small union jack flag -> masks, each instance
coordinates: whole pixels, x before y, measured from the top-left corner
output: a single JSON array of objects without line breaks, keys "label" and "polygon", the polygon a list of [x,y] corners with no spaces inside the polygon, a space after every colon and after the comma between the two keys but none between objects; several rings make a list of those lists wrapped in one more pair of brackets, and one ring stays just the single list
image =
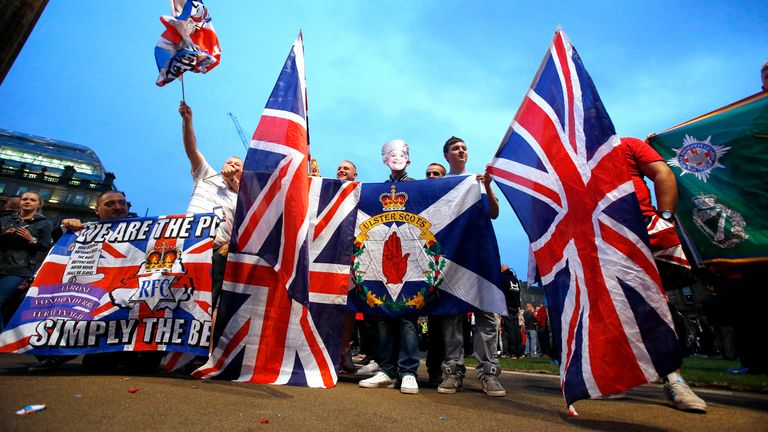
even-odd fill
[{"label": "small union jack flag", "polygon": [[339,358],[341,319],[349,283],[349,262],[359,190],[358,183],[308,177],[308,142],[306,92],[302,38],[300,33],[285,63],[256,130],[244,164],[231,246],[214,337],[215,347],[209,362],[193,374],[202,378],[219,378],[260,383],[304,385],[312,387],[333,387],[337,381],[336,370]]},{"label": "small union jack flag", "polygon": [[512,206],[527,234],[548,300],[555,348],[560,352],[562,389],[567,405],[582,399],[617,393],[657,379],[659,375],[674,371],[681,364],[673,324],[650,249],[648,236],[622,151],[612,123],[578,54],[565,34],[559,29],[490,167],[489,171]]},{"label": "small union jack flag", "polygon": [[171,0],[174,16],[161,16],[160,19],[166,29],[161,35],[155,48],[155,56],[159,74],[155,84],[162,87],[176,79],[181,79],[183,74],[188,71],[205,74],[220,63],[221,53],[221,48],[208,11],[201,0]]}]

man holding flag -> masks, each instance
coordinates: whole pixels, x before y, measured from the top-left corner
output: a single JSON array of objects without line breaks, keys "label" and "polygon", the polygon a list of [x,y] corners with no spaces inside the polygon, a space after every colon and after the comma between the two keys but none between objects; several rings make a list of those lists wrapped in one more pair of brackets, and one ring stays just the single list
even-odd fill
[{"label": "man holding flag", "polygon": [[[711,282],[722,299],[732,299],[728,308],[738,308],[739,313],[735,322],[736,350],[743,368],[740,372],[763,373],[768,369],[768,364],[759,344],[750,341],[765,340],[768,333],[768,322],[765,318],[766,291],[762,289],[768,276],[768,217],[764,209],[768,206],[768,188],[764,179],[768,156],[765,150],[768,137],[768,62],[761,67],[762,91],[647,137],[648,144],[661,155],[677,177],[680,198],[675,221],[698,266],[706,268],[712,277]],[[749,299],[745,304],[741,299]]]},{"label": "man holding flag", "polygon": [[[674,227],[674,218],[677,205],[678,191],[674,174],[661,156],[646,143],[636,138],[620,138],[642,213],[646,217],[652,252],[661,277],[663,288],[667,290],[680,288],[686,280],[691,281],[690,267]],[[706,412],[706,403],[693,392],[683,378],[679,369],[662,377],[665,394],[677,409],[698,412]],[[658,209],[653,207],[649,189],[644,180],[645,176],[653,182]]]},{"label": "man holding flag", "polygon": [[[481,382],[483,390],[488,396],[501,397],[506,396],[506,391],[497,379],[501,369],[496,358],[497,334],[495,316],[491,313],[481,311],[475,313],[476,330],[473,336],[473,347],[474,355],[478,361],[476,372]],[[462,388],[465,371],[463,345],[463,323],[461,315],[449,315],[442,319],[443,336],[445,345],[445,358],[443,364],[444,379],[438,387],[438,393],[451,394]],[[471,175],[466,170],[466,165],[468,158],[467,144],[460,138],[452,136],[445,143],[443,147],[444,157],[449,164],[449,173],[445,176]],[[476,178],[482,182],[489,206],[489,214],[492,219],[497,219],[499,212],[499,205],[490,183],[490,175],[479,174]]]},{"label": "man holding flag", "polygon": [[241,157],[233,156],[227,159],[222,167],[220,174],[212,168],[198,148],[193,125],[193,115],[190,107],[182,100],[179,107],[179,113],[182,117],[183,139],[185,152],[190,162],[192,176],[194,183],[194,188],[187,212],[196,213],[219,212],[222,219],[217,229],[214,241],[211,295],[211,306],[215,312],[221,291],[232,229],[239,185],[243,167],[243,163]]}]

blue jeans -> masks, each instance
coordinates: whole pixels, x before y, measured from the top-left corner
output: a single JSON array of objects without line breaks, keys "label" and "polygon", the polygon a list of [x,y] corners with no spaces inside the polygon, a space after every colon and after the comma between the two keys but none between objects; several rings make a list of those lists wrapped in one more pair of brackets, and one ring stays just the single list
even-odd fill
[{"label": "blue jeans", "polygon": [[537,330],[526,330],[526,337],[525,354],[528,355],[534,356],[538,355],[538,337]]},{"label": "blue jeans", "polygon": [[[15,275],[0,275],[0,308],[7,299],[13,295],[15,291],[18,287],[27,277],[23,276]],[[1,312],[0,314],[0,333],[4,328],[4,322],[3,317]]]},{"label": "blue jeans", "polygon": [[384,318],[379,323],[379,364],[381,371],[385,373],[391,378],[400,378],[409,374],[416,376],[419,363],[419,351],[416,318]]}]

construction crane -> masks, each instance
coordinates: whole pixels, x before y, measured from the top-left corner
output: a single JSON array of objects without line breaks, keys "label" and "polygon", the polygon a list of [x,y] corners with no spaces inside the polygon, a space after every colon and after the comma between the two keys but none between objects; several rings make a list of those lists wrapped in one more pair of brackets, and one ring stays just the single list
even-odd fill
[{"label": "construction crane", "polygon": [[237,118],[233,113],[230,112],[226,114],[231,117],[231,118],[238,133],[243,145],[246,150],[248,150],[249,144],[249,143],[243,131]]}]

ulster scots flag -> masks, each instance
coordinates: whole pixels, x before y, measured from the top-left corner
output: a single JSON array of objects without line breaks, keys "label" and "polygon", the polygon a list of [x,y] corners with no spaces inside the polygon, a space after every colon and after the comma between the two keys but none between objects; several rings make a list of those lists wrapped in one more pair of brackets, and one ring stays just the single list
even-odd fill
[{"label": "ulster scots flag", "polygon": [[456,176],[442,179],[392,183],[362,184],[353,251],[353,285],[349,297],[351,307],[357,311],[387,316],[414,316],[452,314],[474,310],[499,313],[506,313],[504,297],[500,287],[500,259],[495,235],[488,213],[487,199],[481,192],[481,186],[474,176]]}]

